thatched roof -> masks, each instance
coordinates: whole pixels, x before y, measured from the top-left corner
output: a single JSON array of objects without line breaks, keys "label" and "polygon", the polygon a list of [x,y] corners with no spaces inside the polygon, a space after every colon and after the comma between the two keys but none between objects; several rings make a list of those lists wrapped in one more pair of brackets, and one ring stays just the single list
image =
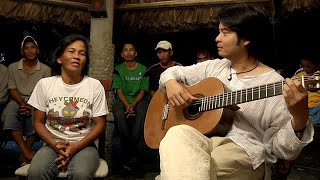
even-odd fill
[{"label": "thatched roof", "polygon": [[0,16],[17,21],[22,20],[27,21],[40,22],[54,24],[58,24],[64,26],[73,27],[79,29],[83,28],[83,26],[88,26],[90,23],[90,12],[87,10],[90,6],[90,0],[65,1],[49,0],[45,1],[37,0],[0,0]]},{"label": "thatched roof", "polygon": [[237,2],[257,4],[265,7],[272,11],[272,7],[269,0],[218,0],[214,1],[206,0],[173,1],[166,0],[162,1],[156,0],[148,0],[149,2],[142,3],[136,2],[127,4],[122,1],[116,7],[116,23],[119,23],[118,27],[121,31],[154,33],[161,32],[173,32],[190,31],[204,27],[208,28],[216,26],[216,22],[214,18],[219,8],[222,5],[229,3],[239,3]]},{"label": "thatched roof", "polygon": [[[116,27],[125,32],[145,32],[150,33],[188,31],[204,27],[209,28],[215,25],[214,17],[218,9],[222,4],[243,2],[244,3],[254,3],[266,7],[272,13],[275,4],[281,3],[281,13],[291,12],[297,9],[307,9],[319,7],[320,0],[283,0],[281,1],[273,0],[188,0],[115,0],[115,23]],[[0,16],[17,21],[22,20],[55,24],[81,29],[90,25],[91,16],[90,15],[91,0],[4,0],[0,0]]]},{"label": "thatched roof", "polygon": [[298,9],[303,9],[307,10],[316,8],[320,7],[320,1],[318,0],[283,0],[282,3],[282,8],[283,12],[291,12]]}]

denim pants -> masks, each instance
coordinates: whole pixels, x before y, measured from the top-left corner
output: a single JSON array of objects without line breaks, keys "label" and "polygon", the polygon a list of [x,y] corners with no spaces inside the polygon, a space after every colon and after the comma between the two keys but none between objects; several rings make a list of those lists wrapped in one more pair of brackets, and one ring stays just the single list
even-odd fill
[{"label": "denim pants", "polygon": [[26,136],[27,136],[31,135],[35,133],[33,126],[33,107],[31,110],[31,116],[29,117],[21,117],[19,114],[19,110],[20,106],[16,101],[12,100],[7,104],[7,105],[3,111],[1,119],[2,119],[3,123],[3,130],[22,130]]},{"label": "denim pants", "polygon": [[117,125],[120,138],[121,149],[122,153],[121,158],[122,163],[127,163],[133,158],[139,158],[140,155],[141,157],[144,149],[145,151],[144,132],[144,126],[145,118],[148,106],[147,101],[140,101],[136,106],[134,110],[135,112],[135,117],[126,118],[125,112],[126,110],[126,106],[122,102],[118,102],[114,103],[112,107],[115,119]]},{"label": "denim pants", "polygon": [[[68,180],[88,180],[92,179],[95,172],[99,165],[99,157],[97,148],[92,146],[88,146],[74,155],[71,159],[67,168],[68,174]],[[55,160],[58,156],[57,152],[49,146],[46,145],[40,148],[37,152],[33,158],[30,166],[28,170],[28,180],[45,180],[54,179],[55,176],[58,175],[59,171],[55,162]]]}]

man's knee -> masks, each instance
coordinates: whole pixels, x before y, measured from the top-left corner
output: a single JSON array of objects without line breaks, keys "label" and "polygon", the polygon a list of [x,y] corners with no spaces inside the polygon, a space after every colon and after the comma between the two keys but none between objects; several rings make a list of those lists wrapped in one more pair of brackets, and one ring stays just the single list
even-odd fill
[{"label": "man's knee", "polygon": [[138,103],[135,109],[137,111],[141,111],[146,112],[148,107],[148,105],[146,101],[142,101]]},{"label": "man's knee", "polygon": [[124,104],[121,102],[117,102],[113,104],[112,107],[112,111],[114,115],[114,116],[117,120],[117,118],[122,118],[122,115],[124,118],[124,113],[126,108]]},{"label": "man's knee", "polygon": [[186,132],[195,129],[190,126],[186,125],[178,125],[170,128],[167,132],[165,136],[160,143],[160,148],[162,144],[172,143],[170,142],[173,141],[183,141],[183,139],[188,137],[188,136]]},{"label": "man's knee", "polygon": [[112,110],[115,111],[121,110],[126,108],[124,104],[125,103],[119,102],[115,102],[112,106]]},{"label": "man's knee", "polygon": [[181,125],[177,125],[170,128],[167,133],[166,136],[176,136],[180,134],[181,136],[181,134],[185,134],[185,132],[190,131],[196,130],[194,128],[188,125],[183,124]]},{"label": "man's knee", "polygon": [[14,101],[10,101],[4,109],[1,116],[2,121],[4,121],[4,123],[9,119],[15,118],[16,119],[18,115],[19,105]]}]

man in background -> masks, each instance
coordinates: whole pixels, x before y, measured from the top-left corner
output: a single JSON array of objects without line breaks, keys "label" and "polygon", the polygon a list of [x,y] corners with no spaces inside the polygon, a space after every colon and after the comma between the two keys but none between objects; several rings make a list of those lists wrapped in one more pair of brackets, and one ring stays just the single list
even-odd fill
[{"label": "man in background", "polygon": [[8,76],[9,76],[7,67],[2,64],[0,64],[0,115],[1,115],[7,101],[8,97]]},{"label": "man in background", "polygon": [[150,83],[149,88],[151,96],[155,95],[154,94],[158,89],[160,76],[162,72],[164,72],[167,68],[178,65],[181,66],[181,64],[172,60],[172,59],[173,52],[172,45],[169,41],[163,40],[164,41],[160,41],[155,48],[156,54],[157,52],[157,58],[158,56],[160,62],[155,64],[150,67],[148,72],[149,78]]},{"label": "man in background", "polygon": [[[22,164],[29,163],[32,159],[34,155],[34,151],[32,150],[32,146],[34,142],[36,137],[35,132],[33,128],[33,110],[27,102],[37,82],[42,78],[51,76],[51,68],[40,62],[37,58],[37,54],[39,53],[39,49],[37,41],[31,36],[26,36],[23,40],[21,44],[21,52],[23,57],[20,61],[10,64],[8,68],[9,74],[8,89],[11,97],[10,101],[5,108],[2,115],[3,127],[4,130],[10,131],[11,134],[14,140],[22,151],[22,156],[20,156],[20,160]],[[23,139],[24,134],[27,138]]]},{"label": "man in background", "polygon": [[211,55],[209,51],[205,49],[199,49],[196,54],[196,57],[197,63],[212,59],[214,58],[212,57],[211,56]]}]

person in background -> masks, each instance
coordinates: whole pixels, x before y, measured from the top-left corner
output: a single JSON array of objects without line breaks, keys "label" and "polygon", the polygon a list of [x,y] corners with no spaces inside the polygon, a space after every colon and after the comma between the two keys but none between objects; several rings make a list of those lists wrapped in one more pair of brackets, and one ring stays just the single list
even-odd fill
[{"label": "person in background", "polygon": [[214,59],[211,55],[209,51],[205,49],[201,49],[196,52],[196,57],[197,63],[202,62],[208,60]]},{"label": "person in background", "polygon": [[[188,180],[198,179],[225,180],[230,179],[245,180],[249,179],[258,180],[263,179],[267,180],[271,179],[271,166],[279,158],[287,160],[295,159],[304,147],[313,140],[314,130],[308,114],[307,99],[307,92],[299,82],[286,79],[279,90],[284,94],[253,101],[237,104],[238,108],[230,105],[224,109],[234,114],[234,119],[222,120],[218,125],[229,125],[231,129],[226,135],[207,137],[195,128],[187,125],[177,125],[170,128],[161,142],[159,147],[161,167],[161,174],[156,178],[166,180],[181,179]],[[275,70],[262,63],[271,51],[272,35],[272,28],[269,18],[263,10],[253,5],[241,3],[227,5],[221,8],[216,17],[219,23],[219,33],[216,38],[218,54],[225,59],[218,60],[210,60],[190,66],[183,67],[177,66],[169,68],[161,75],[159,89],[167,94],[169,106],[185,107],[198,99],[190,94],[187,89],[177,82],[182,82],[188,86],[196,84],[209,77],[214,77],[221,81],[226,89],[239,92],[244,89],[250,89],[257,86],[272,83],[281,83],[284,79]],[[216,117],[211,117],[213,121]]]},{"label": "person in background", "polygon": [[[320,73],[320,64],[318,58],[320,57],[315,57],[308,55],[302,55],[300,59],[301,68],[295,72],[294,77],[309,76],[314,76],[316,72],[319,77]],[[318,91],[308,90],[308,100],[309,114],[314,125],[320,123],[320,92]]]},{"label": "person in background", "polygon": [[0,129],[0,142],[2,146],[3,142],[4,140],[5,142],[7,135],[2,129],[3,125],[2,123],[1,116],[1,115],[6,104],[8,100],[8,78],[9,76],[7,67],[2,64],[0,64]]},{"label": "person in background", "polygon": [[164,40],[159,42],[155,48],[156,54],[157,52],[157,58],[158,56],[160,62],[153,65],[149,68],[148,74],[150,82],[150,86],[149,87],[150,91],[150,95],[153,96],[154,94],[158,89],[159,85],[159,81],[161,73],[165,71],[167,68],[178,65],[181,66],[181,64],[172,60],[173,51],[172,46],[172,44],[168,41]]},{"label": "person in background", "polygon": [[[7,102],[8,98],[8,81],[9,75],[7,67],[2,64],[0,64],[0,117],[1,115],[3,110]],[[1,122],[0,122],[1,124],[3,123]]]},{"label": "person in background", "polygon": [[143,151],[145,147],[144,136],[144,124],[147,108],[146,94],[148,93],[149,87],[149,79],[144,74],[148,71],[147,67],[137,62],[136,63],[137,52],[133,42],[125,42],[122,47],[121,56],[125,62],[115,67],[113,75],[113,82],[112,87],[116,92],[116,99],[112,107],[113,112],[118,130],[120,138],[121,153],[122,153],[121,157],[122,168],[127,171],[131,171],[135,168],[139,168],[139,165],[143,156]]},{"label": "person in background", "polygon": [[[9,103],[6,106],[2,113],[3,129],[9,131],[23,154],[20,156],[20,160],[23,166],[26,163],[30,163],[34,155],[34,151],[32,150],[32,146],[36,138],[35,132],[33,128],[33,109],[27,103],[30,96],[33,91],[36,84],[40,79],[51,76],[51,68],[44,64],[40,62],[37,58],[37,54],[39,53],[39,49],[37,41],[31,36],[26,36],[23,40],[21,44],[21,52],[23,57],[20,61],[13,63],[8,66],[9,76],[8,87],[11,99]],[[26,137],[24,140],[24,134]]]},{"label": "person in background", "polygon": [[33,180],[54,179],[57,174],[61,171],[68,171],[68,179],[83,180],[92,179],[96,170],[99,165],[99,155],[96,141],[100,136],[104,134],[106,126],[106,115],[108,111],[104,88],[99,80],[87,76],[90,62],[89,57],[89,44],[87,39],[80,35],[74,34],[66,37],[61,40],[54,54],[53,65],[53,69],[57,75],[40,80],[37,84],[28,102],[31,106],[35,108],[34,119],[34,129],[45,143],[37,152],[34,157],[28,170],[28,179]]}]

